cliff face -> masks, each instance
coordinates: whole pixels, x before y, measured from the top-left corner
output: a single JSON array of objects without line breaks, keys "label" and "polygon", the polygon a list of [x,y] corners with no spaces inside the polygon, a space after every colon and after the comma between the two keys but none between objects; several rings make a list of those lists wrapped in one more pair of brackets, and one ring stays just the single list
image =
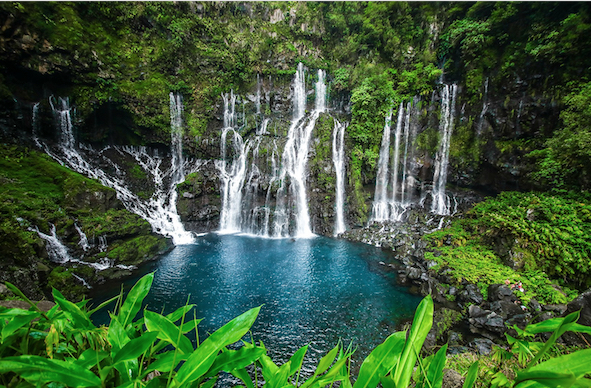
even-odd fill
[{"label": "cliff face", "polygon": [[[312,232],[333,235],[336,217],[337,169],[333,160],[333,137],[336,123],[347,123],[344,138],[344,217],[349,228],[365,225],[373,213],[377,186],[383,183],[391,194],[394,181],[401,184],[390,197],[399,209],[422,207],[428,212],[438,184],[455,198],[472,197],[460,194],[465,188],[491,195],[506,190],[552,189],[557,186],[555,176],[566,170],[559,150],[548,145],[567,124],[575,127],[567,114],[581,103],[591,56],[585,33],[590,28],[587,3],[546,4],[482,3],[409,4],[401,3],[73,3],[2,4],[0,8],[1,107],[0,130],[4,141],[53,147],[62,143],[63,130],[56,120],[58,97],[69,97],[73,136],[79,153],[92,162],[94,168],[122,178],[133,196],[146,203],[177,183],[176,209],[187,230],[203,232],[229,226],[228,204],[234,201],[240,205],[230,213],[239,217],[241,231],[260,232],[267,222],[266,233],[281,220],[277,209],[299,215],[297,198],[305,198]],[[282,170],[292,127],[298,120],[315,121],[306,150],[305,196],[295,194],[299,187],[295,176]],[[180,184],[167,174],[178,154],[172,141],[170,94],[182,97],[182,170],[186,180]],[[314,118],[320,69],[325,73],[327,108]],[[303,96],[296,96],[295,80],[299,63],[304,64]],[[392,110],[390,146],[383,153],[384,127]],[[387,182],[379,182],[380,159],[388,155]],[[444,141],[444,109],[449,109],[450,141]],[[292,234],[299,218],[287,217],[286,234]],[[296,99],[303,98],[303,114],[295,119]],[[166,176],[158,187],[157,170]],[[452,105],[448,92],[453,89],[456,93]],[[404,124],[397,129],[401,109]],[[148,163],[162,163],[159,171]],[[439,155],[447,152],[448,165]],[[577,150],[569,154],[582,159]]]}]

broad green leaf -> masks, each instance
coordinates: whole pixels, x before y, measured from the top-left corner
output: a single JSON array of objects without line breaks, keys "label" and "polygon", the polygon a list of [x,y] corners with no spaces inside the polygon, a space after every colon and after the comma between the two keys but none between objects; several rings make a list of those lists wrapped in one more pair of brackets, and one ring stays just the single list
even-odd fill
[{"label": "broad green leaf", "polygon": [[333,362],[335,358],[336,357],[340,347],[340,345],[337,345],[326,355],[320,359],[318,365],[314,374],[315,376],[324,373],[330,366]]},{"label": "broad green leaf", "polygon": [[118,295],[114,297],[109,299],[106,301],[101,303],[100,305],[93,309],[88,312],[88,316],[91,316],[96,312],[102,309],[106,306],[113,302],[121,297],[121,295]]},{"label": "broad green leaf", "polygon": [[289,376],[293,376],[297,371],[301,369],[304,357],[307,352],[308,348],[309,345],[305,345],[293,354],[289,361],[290,361],[291,368],[290,371]]},{"label": "broad green leaf", "polygon": [[318,388],[323,387],[334,382],[341,381],[349,376],[342,373],[343,367],[346,363],[351,354],[350,353],[345,357],[338,360],[335,363],[325,375],[318,377],[314,377],[310,380],[303,384],[301,387]]},{"label": "broad green leaf", "polygon": [[557,373],[565,373],[569,372],[574,374],[577,378],[587,374],[591,374],[591,349],[584,349],[563,356],[552,358],[548,360],[530,368],[529,371],[533,372],[536,371],[547,371]]},{"label": "broad green leaf", "polygon": [[205,382],[200,385],[200,388],[212,388],[215,384],[217,381],[218,376],[217,378],[217,376]]},{"label": "broad green leaf", "polygon": [[433,302],[431,296],[427,295],[421,302],[417,308],[410,331],[410,333],[405,345],[403,352],[393,374],[393,380],[396,387],[408,387],[412,373],[415,366],[417,355],[420,351],[428,333],[432,327],[433,317]]},{"label": "broad green leaf", "polygon": [[529,380],[534,381],[549,387],[562,387],[566,388],[572,386],[577,379],[577,377],[572,373],[560,373],[551,371],[541,370],[537,370],[535,371],[522,371],[517,373],[517,377],[515,380],[515,386],[519,386],[520,383],[524,382]]},{"label": "broad green leaf", "polygon": [[48,359],[43,357],[32,355],[23,355],[16,357],[7,357],[0,360],[0,373],[4,373],[13,372],[25,379],[35,384],[54,382],[60,382],[65,384],[70,387],[96,387],[101,385],[101,380],[91,372],[75,364],[64,361]]},{"label": "broad green leaf", "polygon": [[48,319],[47,315],[40,309],[39,309],[35,303],[34,303],[22,293],[23,292],[11,283],[9,282],[5,282],[6,287],[11,291],[17,296],[28,303],[38,312],[44,317]]},{"label": "broad green leaf", "polygon": [[376,387],[382,378],[392,370],[400,358],[406,338],[406,332],[397,332],[390,335],[383,343],[379,345],[366,357],[361,366],[357,380],[353,387],[360,388]]},{"label": "broad green leaf", "polygon": [[287,384],[287,381],[291,367],[290,366],[290,361],[282,365],[276,372],[269,381],[266,380],[265,386],[268,386],[268,388],[280,388]]},{"label": "broad green leaf", "polygon": [[475,382],[478,375],[479,364],[476,360],[470,367],[468,370],[463,386],[463,388],[472,388]]},{"label": "broad green leaf", "polygon": [[7,325],[3,327],[1,332],[2,340],[3,341],[10,336],[16,331],[22,327],[28,324],[36,318],[40,317],[39,313],[35,311],[30,311],[20,310],[24,312],[23,313],[15,316],[9,321]]},{"label": "broad green leaf", "polygon": [[441,388],[443,380],[443,370],[446,364],[446,360],[447,344],[445,344],[435,355],[431,361],[428,370],[427,375],[427,379],[430,383],[430,388]]},{"label": "broad green leaf", "polygon": [[194,320],[192,319],[184,323],[181,330],[183,334],[185,334],[197,328],[197,327],[202,320],[203,319],[196,319]]},{"label": "broad green leaf", "polygon": [[90,319],[88,314],[83,311],[75,304],[65,299],[61,293],[57,290],[53,288],[53,296],[55,301],[64,312],[66,312],[71,319],[76,328],[81,329],[92,329],[97,328]]},{"label": "broad green leaf", "polygon": [[218,355],[214,363],[208,371],[205,377],[211,377],[218,374],[220,371],[229,372],[235,369],[242,369],[258,360],[260,356],[265,353],[265,349],[258,347],[253,347],[249,348],[244,346],[237,350],[227,350]]},{"label": "broad green leaf", "polygon": [[[553,318],[534,324],[528,325],[525,329],[525,333],[534,335],[545,332],[553,332],[561,325],[565,318]],[[591,327],[575,323],[571,327],[568,331],[577,332],[591,334]]]},{"label": "broad green leaf", "polygon": [[168,372],[175,368],[181,361],[184,361],[190,356],[187,354],[184,355],[178,352],[170,351],[163,354],[159,355],[158,359],[150,364],[144,373],[146,375],[150,372],[157,370],[160,372]]},{"label": "broad green leaf", "polygon": [[137,359],[138,357],[149,349],[156,339],[158,335],[158,332],[149,332],[147,333],[143,333],[140,337],[133,339],[128,342],[117,352],[113,358],[113,364],[117,364],[123,362],[125,362]]},{"label": "broad green leaf", "polygon": [[72,361],[82,368],[87,370],[91,368],[108,356],[108,353],[104,351],[99,351],[92,349],[88,349],[82,353],[77,360]]},{"label": "broad green leaf", "polygon": [[192,308],[196,306],[195,304],[189,304],[191,305],[186,305],[179,308],[175,311],[167,315],[166,316],[167,319],[174,323],[181,319],[181,318],[189,312]]},{"label": "broad green leaf", "polygon": [[546,342],[543,348],[537,353],[535,357],[526,369],[530,368],[537,363],[546,352],[553,346],[556,341],[564,332],[569,331],[575,322],[579,319],[580,314],[579,310],[566,316],[560,324],[560,325],[552,334],[550,338]]},{"label": "broad green leaf", "polygon": [[176,386],[184,386],[204,375],[213,363],[218,352],[224,347],[240,340],[248,331],[256,319],[260,310],[260,306],[250,310],[236,318],[235,318],[212,334],[198,347],[178,371],[175,378]]},{"label": "broad green leaf", "polygon": [[236,369],[231,371],[230,373],[235,377],[239,379],[245,384],[247,388],[254,388],[254,385],[250,376],[248,372],[244,368],[242,369]]},{"label": "broad green leaf", "polygon": [[258,361],[260,363],[263,375],[263,378],[267,381],[271,380],[273,377],[277,372],[279,368],[272,360],[270,357],[265,354],[261,355]]},{"label": "broad green leaf", "polygon": [[111,356],[114,357],[117,352],[130,340],[128,336],[123,327],[115,317],[113,317],[109,326],[107,337],[111,346]]},{"label": "broad green leaf", "polygon": [[189,339],[182,334],[179,328],[167,318],[157,313],[146,310],[144,313],[144,322],[149,332],[158,332],[158,338],[171,344],[185,354],[189,354],[193,352],[193,347]]},{"label": "broad green leaf", "polygon": [[133,287],[128,294],[125,301],[121,307],[118,315],[118,319],[122,326],[125,328],[130,325],[137,314],[140,310],[144,299],[147,295],[151,287],[154,278],[154,274],[153,272],[141,278]]}]

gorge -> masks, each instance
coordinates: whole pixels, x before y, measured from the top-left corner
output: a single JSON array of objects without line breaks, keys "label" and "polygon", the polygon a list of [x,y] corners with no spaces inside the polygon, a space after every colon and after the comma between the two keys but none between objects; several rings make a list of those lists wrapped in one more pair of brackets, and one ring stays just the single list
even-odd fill
[{"label": "gorge", "polygon": [[[237,247],[245,270],[274,278],[264,267],[277,265],[279,271],[297,264],[297,250],[339,251],[349,240],[376,246],[359,248],[361,257],[335,265],[333,276],[359,276],[354,285],[376,277],[437,301],[438,326],[431,331],[426,348],[449,344],[453,351],[487,351],[516,325],[564,315],[572,301],[591,286],[591,215],[589,145],[591,122],[591,46],[585,36],[591,25],[588,3],[559,3],[247,2],[103,3],[0,3],[0,156],[1,205],[0,246],[6,257],[0,263],[0,280],[18,285],[30,299],[52,298],[52,286],[72,299],[96,293],[159,266],[172,266],[180,252],[189,252],[197,264],[210,246]],[[291,259],[251,268],[249,244],[260,253],[270,246]],[[331,277],[331,269],[320,262],[292,270],[291,276],[317,280],[312,269],[317,264],[322,277]],[[419,299],[408,293],[408,303],[396,325],[409,318]],[[256,285],[258,279],[234,272],[235,281]],[[236,268],[229,265],[230,272],[204,282],[225,282]],[[189,283],[191,278],[154,286],[160,292],[174,282]],[[343,265],[358,269],[353,273],[336,271]],[[386,313],[376,320],[392,328]],[[582,324],[591,324],[591,318],[582,313]],[[214,308],[202,314],[216,316]]]}]

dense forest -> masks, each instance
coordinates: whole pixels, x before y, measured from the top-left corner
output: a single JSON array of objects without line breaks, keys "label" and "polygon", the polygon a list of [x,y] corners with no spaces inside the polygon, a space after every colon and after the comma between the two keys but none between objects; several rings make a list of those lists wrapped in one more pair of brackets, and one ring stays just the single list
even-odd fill
[{"label": "dense forest", "polygon": [[[280,208],[283,184],[294,184],[296,177],[276,166],[290,161],[282,152],[290,147],[295,121],[311,122],[302,191],[311,232],[375,244],[394,252],[400,282],[436,300],[435,322],[425,349],[452,343],[454,324],[470,321],[470,329],[485,338],[488,347],[516,323],[521,329],[536,320],[557,319],[582,308],[580,324],[591,326],[591,249],[591,41],[591,6],[584,2],[4,2],[0,3],[0,232],[0,281],[16,284],[29,299],[59,299],[62,310],[89,291],[87,287],[129,276],[136,267],[165,253],[183,236],[170,232],[170,225],[198,233],[227,228],[269,236],[298,237],[301,204],[288,197],[286,209]],[[380,187],[392,195],[385,217],[378,217]],[[343,127],[343,167],[337,167],[336,132]],[[281,214],[268,204],[298,216],[277,229]],[[586,346],[581,333],[565,341],[568,346]],[[340,211],[347,231],[332,232]],[[165,214],[166,223],[149,215],[153,208]],[[50,241],[62,243],[72,257],[63,255]],[[1,299],[15,298],[14,292],[3,290]],[[300,117],[296,111],[298,98],[302,101]],[[502,316],[501,330],[492,322]],[[337,192],[342,180],[343,199]],[[233,212],[232,202],[243,206]]]}]

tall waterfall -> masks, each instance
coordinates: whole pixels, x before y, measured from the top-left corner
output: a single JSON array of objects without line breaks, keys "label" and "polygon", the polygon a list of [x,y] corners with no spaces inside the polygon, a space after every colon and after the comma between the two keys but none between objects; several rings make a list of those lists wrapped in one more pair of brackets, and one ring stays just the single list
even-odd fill
[{"label": "tall waterfall", "polygon": [[[315,107],[309,118],[305,117],[306,98],[305,83],[305,70],[303,64],[299,62],[294,81],[293,106],[293,120],[288,132],[288,138],[284,150],[282,160],[282,166],[279,179],[280,187],[277,193],[277,204],[275,212],[274,237],[288,237],[290,232],[289,222],[293,215],[295,223],[294,237],[300,237],[305,238],[314,236],[311,229],[306,189],[307,162],[311,135],[320,113],[325,111],[326,89],[324,78],[325,74],[323,70],[318,70],[318,81],[316,85],[316,100]],[[295,211],[291,216],[288,210],[288,205],[295,207]],[[289,178],[289,192],[285,189]]]},{"label": "tall waterfall", "polygon": [[[223,95],[224,105],[224,111],[223,126],[221,138],[221,153],[222,159],[218,166],[221,175],[222,185],[222,208],[220,222],[220,232],[225,233],[232,233],[241,231],[242,195],[242,191],[246,175],[246,160],[249,148],[242,138],[237,129],[237,121],[235,107],[236,97],[232,91],[230,94]],[[234,158],[230,163],[227,158]],[[230,155],[228,155],[228,147],[230,147]],[[228,146],[228,137],[230,137],[230,142]]]},{"label": "tall waterfall", "polygon": [[442,97],[439,129],[440,133],[440,144],[436,155],[434,176],[433,181],[432,201],[431,212],[441,215],[450,215],[450,202],[449,198],[445,193],[445,188],[447,180],[447,175],[449,155],[450,141],[454,123],[455,113],[455,104],[457,92],[457,84],[443,86]]},{"label": "tall waterfall", "polygon": [[[394,135],[393,150],[390,143],[392,110],[387,114],[378,163],[375,194],[372,210],[372,221],[401,221],[406,211],[412,202],[412,193],[415,183],[415,177],[414,144],[417,133],[416,121],[418,114],[418,98],[414,98],[413,102],[401,103],[399,107]],[[390,153],[392,158],[390,163]]]},{"label": "tall waterfall", "polygon": [[[51,96],[50,101],[57,127],[60,132],[59,147],[67,165],[76,171],[92,178],[97,179],[104,185],[116,190],[117,196],[128,210],[147,220],[151,225],[154,231],[172,238],[175,244],[188,244],[194,241],[192,233],[185,231],[176,208],[176,185],[184,180],[184,174],[189,163],[184,160],[182,154],[182,100],[179,95],[170,94],[171,126],[171,144],[172,158],[168,169],[161,168],[164,160],[157,152],[151,153],[144,147],[108,147],[98,152],[90,147],[76,144],[73,132],[72,113],[68,99],[59,98],[56,104]],[[155,186],[155,192],[148,201],[141,199],[128,188],[123,170],[104,154],[112,148],[121,155],[131,156],[153,179]],[[114,168],[116,174],[110,175],[97,166],[102,159]],[[49,154],[63,163],[57,155]]]},{"label": "tall waterfall", "polygon": [[372,221],[386,221],[389,217],[389,210],[387,194],[388,182],[388,169],[390,150],[390,143],[391,121],[393,111],[391,108],[386,116],[380,151],[378,162],[378,168],[376,180],[376,186],[374,200],[372,208]]},{"label": "tall waterfall", "polygon": [[344,219],[345,184],[344,139],[345,129],[348,123],[341,123],[336,119],[334,119],[333,139],[332,148],[332,156],[336,174],[336,187],[335,210],[336,216],[334,230],[334,237],[346,231],[346,227]]}]

